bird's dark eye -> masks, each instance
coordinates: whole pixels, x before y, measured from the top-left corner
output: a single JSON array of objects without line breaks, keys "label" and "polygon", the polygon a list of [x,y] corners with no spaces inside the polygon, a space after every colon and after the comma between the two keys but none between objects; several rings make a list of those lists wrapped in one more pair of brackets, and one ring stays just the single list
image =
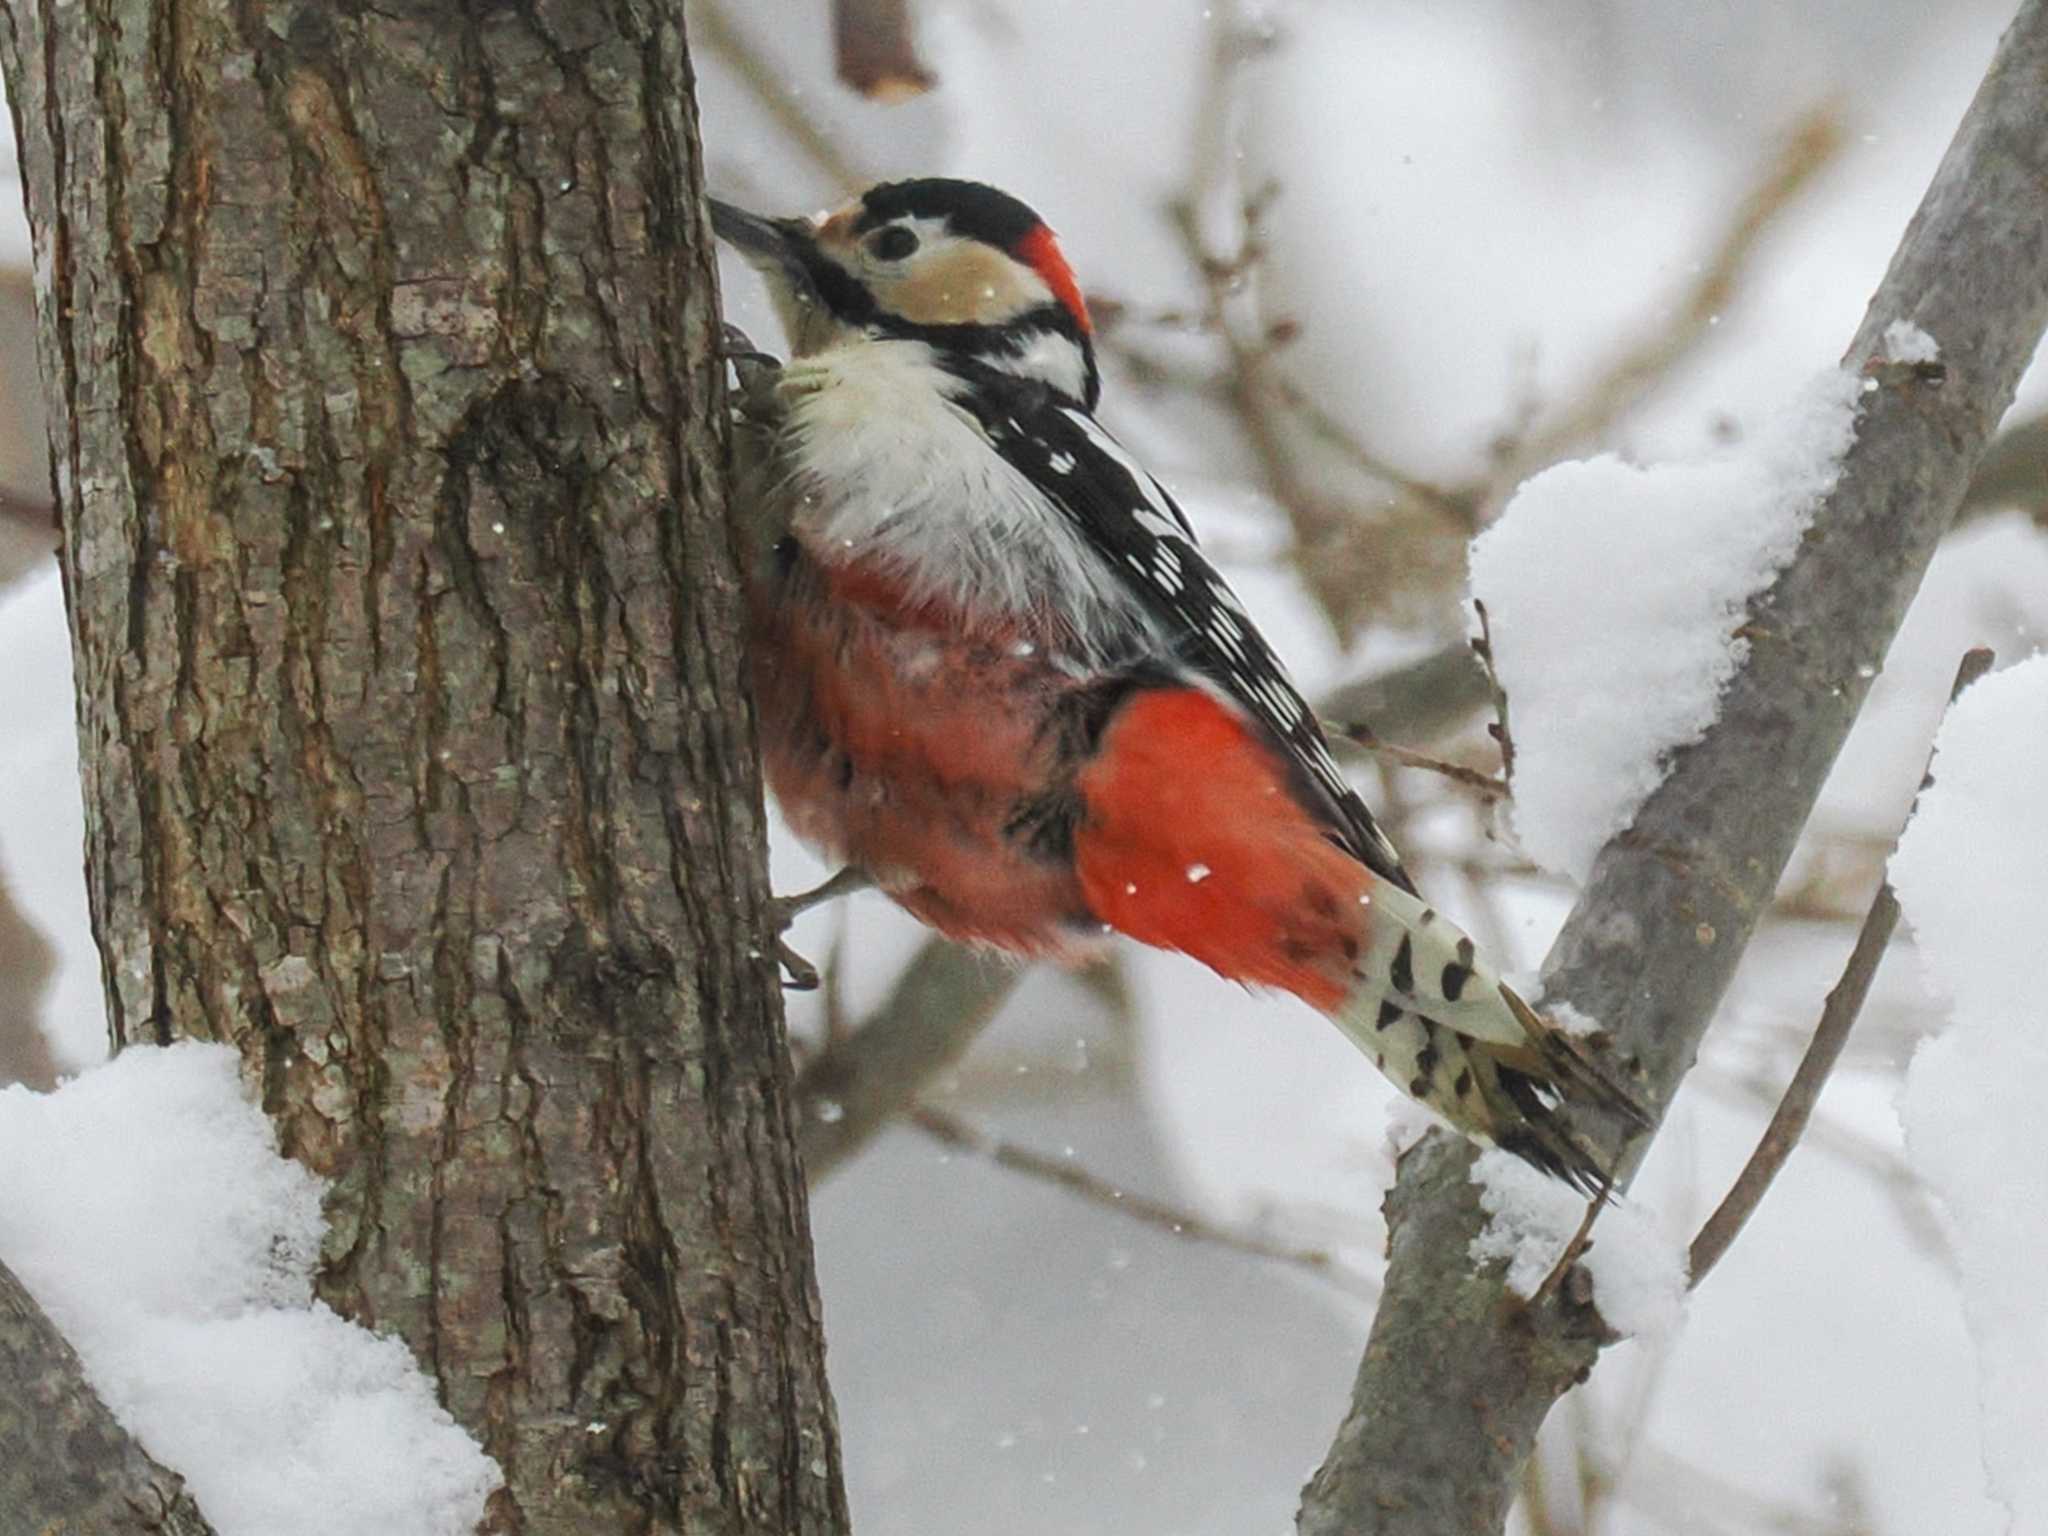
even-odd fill
[{"label": "bird's dark eye", "polygon": [[869,242],[869,250],[876,258],[886,261],[898,261],[906,258],[917,250],[920,243],[918,235],[911,228],[901,225],[892,225],[878,232]]}]

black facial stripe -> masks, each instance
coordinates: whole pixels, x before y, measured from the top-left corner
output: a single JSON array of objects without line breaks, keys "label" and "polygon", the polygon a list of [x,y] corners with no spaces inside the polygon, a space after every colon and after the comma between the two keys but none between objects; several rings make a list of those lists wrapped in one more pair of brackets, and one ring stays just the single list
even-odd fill
[{"label": "black facial stripe", "polygon": [[959,376],[980,380],[994,366],[988,360],[1015,351],[1035,332],[1050,332],[1063,335],[1086,347],[1086,340],[1069,314],[1057,304],[1040,305],[998,325],[972,323],[920,324],[892,315],[877,315],[872,322],[873,329],[890,338],[921,340],[934,347],[939,364]]},{"label": "black facial stripe", "polygon": [[866,286],[818,249],[807,244],[800,248],[799,256],[807,279],[820,300],[836,318],[853,325],[871,324],[878,318],[879,311],[873,296]]}]

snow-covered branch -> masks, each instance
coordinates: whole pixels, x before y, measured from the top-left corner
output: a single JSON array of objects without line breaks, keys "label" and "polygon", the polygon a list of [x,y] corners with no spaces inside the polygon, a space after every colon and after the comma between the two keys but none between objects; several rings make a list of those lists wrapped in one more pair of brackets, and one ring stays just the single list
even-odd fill
[{"label": "snow-covered branch", "polygon": [[179,1477],[150,1458],[116,1420],[89,1385],[78,1356],[15,1276],[0,1264],[0,1506],[12,1530],[90,1530],[112,1536],[149,1532],[162,1536],[214,1536]]},{"label": "snow-covered branch", "polygon": [[[1545,1000],[1600,1020],[1659,1103],[1668,1103],[1685,1072],[1929,560],[2048,320],[2048,2],[2028,0],[2006,37],[1845,356],[1852,372],[1885,352],[1886,328],[1905,320],[1937,340],[1948,371],[1940,384],[1886,368],[1863,398],[1857,435],[1790,562],[1748,607],[1748,648],[1703,736],[1672,754],[1668,775],[1600,854],[1546,966]],[[1551,1403],[1591,1368],[1606,1330],[1572,1286],[1541,1310],[1517,1309],[1498,1267],[1474,1272],[1467,1249],[1484,1224],[1467,1146],[1437,1135],[1409,1155],[1388,1206],[1391,1256],[1387,1284],[1343,1428],[1305,1495],[1298,1528],[1311,1536],[1342,1532],[1492,1533],[1501,1529],[1521,1464]]]}]

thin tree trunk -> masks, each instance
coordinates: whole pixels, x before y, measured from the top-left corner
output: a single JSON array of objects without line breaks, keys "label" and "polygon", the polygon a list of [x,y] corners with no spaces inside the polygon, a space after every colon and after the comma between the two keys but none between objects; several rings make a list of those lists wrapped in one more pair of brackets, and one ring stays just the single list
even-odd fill
[{"label": "thin tree trunk", "polygon": [[90,891],[116,1045],[196,1036],[234,1043],[289,1152],[333,1181],[319,1292],[352,1317],[402,1335],[508,1476],[490,1528],[531,1532],[834,1532],[846,1523],[774,968],[759,955],[763,837],[724,511],[716,298],[680,0],[391,0],[372,9],[326,0],[8,0],[0,42],[25,163],[81,714]]},{"label": "thin tree trunk", "polygon": [[[1939,342],[1947,375],[1937,383],[1906,368],[1876,368],[1842,472],[1789,565],[1749,610],[1749,658],[1725,690],[1718,719],[1701,740],[1675,753],[1669,776],[1599,859],[1545,966],[1545,1001],[1567,1003],[1602,1023],[1666,1105],[1687,1069],[1929,561],[2048,323],[2048,0],[2026,0],[1844,357],[1852,371],[1885,354],[1884,331],[1894,321],[1914,322]],[[1483,1226],[1467,1144],[1435,1135],[1405,1158],[1387,1206],[1391,1265],[1346,1418],[1303,1500],[1297,1527],[1304,1536],[1489,1536],[1504,1526],[1520,1468],[1552,1403],[1592,1367],[1606,1333],[1593,1309],[1565,1295],[1526,1309],[1507,1295],[1500,1267],[1475,1272],[1468,1248]]]}]

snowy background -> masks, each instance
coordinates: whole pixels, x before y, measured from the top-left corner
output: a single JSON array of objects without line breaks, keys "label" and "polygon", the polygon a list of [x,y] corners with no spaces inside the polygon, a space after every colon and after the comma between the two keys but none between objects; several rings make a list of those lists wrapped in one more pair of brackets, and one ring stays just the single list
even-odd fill
[{"label": "snowy background", "polygon": [[[1686,502],[1630,501],[1635,465],[1680,459],[1715,506],[1750,495],[1817,376],[1835,365],[2012,11],[2008,0],[1766,0],[1276,4],[1250,15],[1169,0],[932,0],[919,37],[938,90],[894,108],[861,102],[834,84],[822,5],[700,6],[694,43],[712,189],[767,212],[815,209],[867,176],[949,172],[1003,184],[1050,218],[1106,323],[1105,419],[1173,488],[1313,697],[1462,636],[1464,531],[1327,444],[1337,434],[1493,519],[1520,481],[1562,458],[1621,458],[1548,470],[1492,537],[1510,569],[1545,559],[1544,510],[1682,519]],[[1199,1241],[902,1127],[818,1186],[812,1210],[855,1525],[865,1536],[1281,1533],[1342,1412],[1370,1316],[1395,1141],[1416,1127],[1366,1061],[1299,1004],[1247,996],[1180,958],[1124,953],[1125,1007],[1073,978],[1035,971],[928,1102],[1008,1143],[1279,1248],[1326,1256],[1320,1268]],[[1992,679],[2009,697],[1950,723],[1942,751],[1976,764],[1900,870],[1909,922],[1928,931],[1933,991],[1901,936],[1800,1153],[1685,1314],[1614,1350],[1550,1419],[1523,1530],[1982,1536],[2047,1527],[2048,1343],[2033,1282],[2043,1263],[2043,1008],[2026,972],[2048,907],[2048,825],[2018,785],[2038,787],[2048,662]],[[1682,1241],[1721,1197],[1803,1047],[1921,775],[1958,656],[1974,643],[2021,664],[2048,635],[2048,537],[2023,507],[1982,507],[1944,546],[1757,942],[1631,1198],[1645,1226]],[[107,1114],[176,1143],[227,1129],[271,1203],[235,1230],[278,1229],[223,1276],[144,1199],[78,1217],[71,1245],[235,1295],[245,1326],[291,1334],[312,1408],[250,1398],[336,1475],[410,1444],[420,1498],[409,1513],[337,1492],[308,1532],[459,1530],[458,1502],[489,1483],[374,1343],[338,1343],[291,1270],[308,1194],[262,1160],[261,1127],[236,1123],[203,1059],[89,1075],[54,1101],[0,1096],[0,1165],[95,1141]],[[68,663],[59,586],[47,572],[0,591],[0,880],[58,957],[36,1011],[67,1070],[104,1055],[96,959],[85,922]],[[1637,723],[1623,681],[1564,687],[1535,666],[1515,704],[1536,753],[1528,805],[1503,818],[1430,775],[1358,768],[1367,797],[1390,811],[1424,886],[1517,969],[1537,963],[1570,902],[1575,808],[1546,800],[1539,773]],[[84,1153],[0,1197],[0,1251],[80,1342],[99,1384],[159,1456],[190,1472],[231,1454],[233,1423],[178,1441],[175,1372],[204,1369],[206,1317],[172,1317],[149,1335],[64,1258],[67,1199],[114,1176]],[[1268,365],[1332,417],[1321,451],[1294,419],[1278,476],[1229,397],[1229,349],[1191,322],[1215,298],[1228,326],[1286,324]],[[876,897],[806,916],[792,938],[814,960],[837,954],[840,1007],[856,1020],[877,1004],[924,935]],[[1805,142],[1804,170],[1705,314],[1690,309],[1747,196]],[[1698,339],[1586,432],[1558,427],[1618,358],[1697,323]],[[1254,199],[1265,256],[1248,282],[1205,283],[1185,236],[1233,253]],[[1410,745],[1492,769],[1478,720]],[[776,334],[753,280],[729,266],[729,309],[758,338]],[[225,1536],[280,1536],[257,1487],[239,1524],[200,1487]],[[795,890],[823,872],[784,838],[775,883]],[[791,998],[792,1031],[815,1042],[826,1024],[818,997]],[[1971,1331],[2004,1341],[2012,1364],[1980,1380]],[[1339,508],[1361,543],[1303,521],[1301,507]],[[1504,670],[1515,687],[1512,598],[1496,603]],[[2048,409],[2038,367],[2012,419]],[[1669,570],[1697,557],[1682,540],[1652,547]]]}]

